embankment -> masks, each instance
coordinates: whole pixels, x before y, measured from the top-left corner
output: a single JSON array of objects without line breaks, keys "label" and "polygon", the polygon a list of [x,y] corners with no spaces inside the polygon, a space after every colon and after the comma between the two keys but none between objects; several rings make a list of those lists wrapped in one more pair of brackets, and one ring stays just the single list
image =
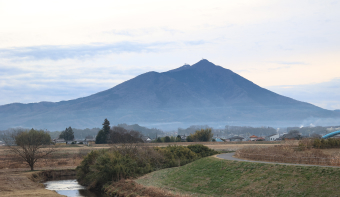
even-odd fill
[{"label": "embankment", "polygon": [[159,188],[164,188],[170,190],[195,196],[335,196],[339,195],[338,184],[340,177],[340,168],[334,168],[313,167],[299,166],[293,166],[255,163],[231,161],[222,160],[212,157],[203,158],[181,167],[165,169],[153,172],[137,179],[136,182],[145,186],[151,186]]},{"label": "embankment", "polygon": [[44,185],[41,183],[47,180],[54,179],[69,177],[75,177],[75,170],[73,169],[48,170],[36,171],[30,172],[32,171],[25,171],[22,169],[2,169],[0,172],[0,196],[3,197],[21,197],[19,196],[28,197],[60,197],[62,196],[53,191],[45,189]]}]

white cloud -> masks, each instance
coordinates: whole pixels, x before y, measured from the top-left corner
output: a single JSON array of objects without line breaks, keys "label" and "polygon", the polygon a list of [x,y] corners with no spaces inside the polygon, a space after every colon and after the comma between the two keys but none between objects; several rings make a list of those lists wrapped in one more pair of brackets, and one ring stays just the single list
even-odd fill
[{"label": "white cloud", "polygon": [[[234,1],[216,0],[206,1],[180,0],[166,1],[147,0],[143,1],[68,1],[64,0],[52,1],[35,0],[27,1],[14,0],[12,1],[0,1],[0,93],[7,96],[0,98],[0,104],[12,102],[14,98],[19,102],[37,102],[43,100],[55,101],[69,99],[104,90],[144,72],[153,70],[161,72],[175,68],[187,63],[192,64],[204,58],[224,67],[232,70],[261,86],[296,85],[324,82],[340,76],[340,50],[340,4],[336,1],[324,1],[320,2],[304,0],[299,1],[245,0]],[[68,93],[62,92],[63,87]],[[77,92],[77,87],[83,90]],[[53,89],[48,92],[46,88]]]}]

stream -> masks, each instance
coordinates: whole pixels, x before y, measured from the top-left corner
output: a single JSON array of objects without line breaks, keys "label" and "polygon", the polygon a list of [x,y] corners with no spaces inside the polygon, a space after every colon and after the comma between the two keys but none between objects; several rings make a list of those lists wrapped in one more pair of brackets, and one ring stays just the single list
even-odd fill
[{"label": "stream", "polygon": [[108,197],[107,195],[100,193],[98,193],[92,192],[88,190],[83,186],[78,183],[76,179],[71,179],[69,180],[54,180],[45,182],[44,184],[46,188],[46,189],[55,191],[59,194],[64,195],[68,197]]}]

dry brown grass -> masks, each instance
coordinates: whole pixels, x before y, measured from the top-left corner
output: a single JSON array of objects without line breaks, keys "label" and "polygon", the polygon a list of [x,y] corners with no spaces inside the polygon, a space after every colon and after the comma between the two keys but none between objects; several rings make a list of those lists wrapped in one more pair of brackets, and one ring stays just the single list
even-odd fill
[{"label": "dry brown grass", "polygon": [[281,144],[283,145],[278,145],[271,147],[247,147],[237,150],[235,154],[236,157],[260,161],[267,161],[272,162],[287,163],[308,164],[319,165],[340,166],[340,152],[338,151],[331,152],[329,151],[327,155],[325,150],[315,149],[308,149],[300,150],[298,146],[290,144]]},{"label": "dry brown grass", "polygon": [[43,184],[32,181],[30,178],[34,172],[26,172],[21,169],[22,170],[0,170],[0,196],[3,197],[18,197],[22,196],[29,197],[47,197],[45,196],[54,197],[59,197],[62,195],[60,195],[55,192],[50,190],[46,190]]},{"label": "dry brown grass", "polygon": [[[37,161],[34,167],[37,168],[54,167],[72,166],[76,166],[80,164],[86,154],[92,150],[91,148],[83,147],[77,147],[73,148],[57,148],[57,151],[50,155],[44,158]],[[0,150],[0,169],[26,168],[28,168],[28,167],[27,163],[21,160],[16,155],[11,152],[5,147],[1,147]]]},{"label": "dry brown grass", "polygon": [[[287,142],[273,142],[263,141],[261,142],[180,142],[160,143],[149,143],[145,145],[150,146],[152,146],[165,147],[169,145],[179,145],[186,146],[196,144],[201,144],[206,146],[217,151],[236,151],[245,147],[250,147],[248,146],[254,147],[252,146],[271,147],[280,144],[285,143]],[[297,141],[292,143],[296,143],[297,145]]]},{"label": "dry brown grass", "polygon": [[111,196],[124,197],[128,197],[126,196],[133,197],[141,196],[150,197],[188,197],[191,195],[187,195],[175,194],[169,191],[160,188],[154,187],[149,187],[139,184],[132,180],[121,180],[117,182],[115,182],[108,187],[106,188],[105,192]]},{"label": "dry brown grass", "polygon": [[[78,166],[81,162],[83,158],[86,154],[92,150],[106,148],[110,148],[110,146],[106,144],[97,144],[89,146],[71,145],[59,145],[56,152],[45,158],[37,161],[35,168],[53,167]],[[169,143],[150,143],[142,144],[142,146],[155,147],[164,147],[170,145],[180,145],[185,146],[195,144],[202,144],[212,149],[219,151],[236,151],[245,147],[253,146],[268,147],[272,147],[282,142],[171,142]],[[6,146],[0,146],[0,169],[28,168],[28,166],[26,163],[20,160],[13,154],[8,150]],[[123,144],[116,144],[116,146],[120,146]]]}]

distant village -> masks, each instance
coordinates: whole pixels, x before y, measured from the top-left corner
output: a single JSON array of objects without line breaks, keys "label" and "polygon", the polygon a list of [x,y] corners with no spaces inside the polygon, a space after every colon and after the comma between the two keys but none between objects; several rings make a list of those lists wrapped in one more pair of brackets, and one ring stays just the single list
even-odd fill
[{"label": "distant village", "polygon": [[[275,129],[271,127],[256,127],[234,126],[227,126],[223,129],[212,129],[213,136],[212,139],[213,142],[230,142],[263,141],[271,141],[294,140],[299,140],[303,138],[313,138],[317,137],[319,138],[324,135],[340,129],[340,126],[324,127],[295,127],[279,128]],[[186,142],[189,135],[199,129],[210,128],[206,125],[202,126],[191,126],[185,129],[180,128],[176,131],[165,132],[161,130],[153,128],[151,129],[137,125],[120,124],[120,126],[130,130],[136,130],[143,134],[142,140],[145,142],[157,142],[157,138],[164,138],[168,136],[172,139],[180,138],[180,142]],[[75,140],[66,141],[63,139],[58,138],[60,132],[49,132],[55,144],[80,144],[89,145],[95,143],[96,135],[100,128],[95,128],[93,129],[87,129],[83,130],[79,129],[74,129],[75,136]],[[85,135],[87,137],[81,137]],[[1,141],[0,145],[2,145]]]}]

